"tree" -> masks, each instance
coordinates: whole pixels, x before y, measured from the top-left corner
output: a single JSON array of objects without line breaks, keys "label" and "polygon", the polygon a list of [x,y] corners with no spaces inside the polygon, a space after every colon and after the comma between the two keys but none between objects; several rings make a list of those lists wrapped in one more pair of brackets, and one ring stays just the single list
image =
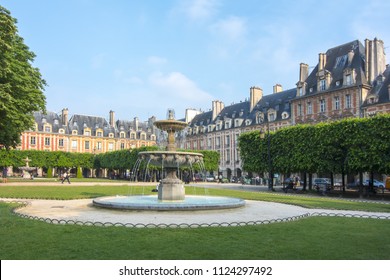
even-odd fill
[{"label": "tree", "polygon": [[35,56],[24,43],[23,38],[18,35],[18,31],[16,25],[17,21],[13,18],[8,10],[0,6],[0,146],[7,148],[16,147],[20,142],[20,134],[24,131],[29,129],[34,125],[33,112],[38,111],[45,111],[45,97],[43,93],[46,83],[41,77],[39,69],[32,66]]}]

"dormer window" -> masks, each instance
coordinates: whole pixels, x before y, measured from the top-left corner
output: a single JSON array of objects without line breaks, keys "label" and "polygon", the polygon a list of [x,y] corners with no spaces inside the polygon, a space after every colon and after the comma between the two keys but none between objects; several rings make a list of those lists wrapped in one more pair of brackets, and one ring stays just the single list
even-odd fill
[{"label": "dormer window", "polygon": [[343,75],[344,80],[343,85],[345,86],[349,86],[355,84],[355,78],[356,74],[355,73],[355,69],[353,69],[347,68],[349,69],[345,69]]},{"label": "dormer window", "polygon": [[321,79],[320,82],[319,90],[322,91],[326,90],[326,80],[325,79]]},{"label": "dormer window", "polygon": [[282,119],[286,119],[289,118],[289,113],[287,112],[283,112],[282,115]]}]

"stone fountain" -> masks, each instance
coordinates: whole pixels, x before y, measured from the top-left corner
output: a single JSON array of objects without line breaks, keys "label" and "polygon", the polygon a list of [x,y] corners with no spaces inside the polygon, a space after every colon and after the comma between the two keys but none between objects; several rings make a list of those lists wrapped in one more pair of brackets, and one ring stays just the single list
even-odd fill
[{"label": "stone fountain", "polygon": [[168,119],[157,121],[153,124],[158,128],[168,133],[168,143],[164,151],[148,151],[139,153],[139,159],[144,160],[150,164],[160,166],[166,171],[167,175],[160,183],[158,190],[158,197],[149,195],[137,196],[126,196],[106,197],[98,198],[93,200],[93,205],[100,207],[108,208],[138,210],[174,210],[205,210],[214,209],[237,208],[245,205],[245,201],[237,198],[209,196],[186,196],[185,193],[184,183],[177,177],[176,173],[179,167],[191,167],[197,163],[203,162],[203,153],[183,152],[176,151],[175,140],[175,134],[186,127],[187,123],[180,121],[174,119],[174,114],[173,110],[168,110]]},{"label": "stone fountain", "polygon": [[153,165],[162,166],[167,173],[166,179],[161,180],[158,190],[158,199],[162,201],[176,201],[185,199],[185,190],[183,182],[177,178],[176,174],[178,167],[191,167],[195,164],[203,160],[203,154],[199,153],[181,152],[176,152],[175,139],[175,133],[184,129],[188,125],[184,122],[175,120],[173,110],[168,110],[168,120],[155,121],[154,125],[158,128],[168,133],[168,143],[165,151],[142,152],[138,153],[140,158]]},{"label": "stone fountain", "polygon": [[31,167],[30,168],[29,163],[31,160],[27,157],[22,161],[25,161],[25,166],[21,167],[18,167],[18,169],[23,171],[23,178],[26,179],[33,179],[33,177],[32,172],[37,170],[37,168],[35,167]]}]

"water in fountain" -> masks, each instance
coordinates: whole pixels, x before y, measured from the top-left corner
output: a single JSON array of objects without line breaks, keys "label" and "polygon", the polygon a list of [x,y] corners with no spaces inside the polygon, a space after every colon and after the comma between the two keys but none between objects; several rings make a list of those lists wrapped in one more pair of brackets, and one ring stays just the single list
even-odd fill
[{"label": "water in fountain", "polygon": [[153,124],[158,128],[168,133],[168,143],[165,151],[154,151],[140,152],[139,157],[140,161],[137,160],[136,167],[139,168],[134,170],[134,177],[137,178],[139,169],[142,161],[147,162],[146,167],[150,164],[157,166],[162,166],[162,170],[166,172],[166,177],[160,181],[158,192],[158,198],[152,195],[136,196],[127,196],[105,197],[94,199],[93,204],[100,207],[119,209],[158,210],[196,210],[234,208],[244,206],[245,202],[240,199],[227,197],[205,196],[186,196],[185,193],[184,183],[177,177],[178,166],[187,167],[191,167],[195,164],[199,164],[204,166],[203,159],[203,154],[199,153],[185,152],[180,152],[176,151],[175,142],[175,133],[184,129],[188,125],[184,122],[175,120],[173,110],[168,110],[168,120],[157,121]]}]

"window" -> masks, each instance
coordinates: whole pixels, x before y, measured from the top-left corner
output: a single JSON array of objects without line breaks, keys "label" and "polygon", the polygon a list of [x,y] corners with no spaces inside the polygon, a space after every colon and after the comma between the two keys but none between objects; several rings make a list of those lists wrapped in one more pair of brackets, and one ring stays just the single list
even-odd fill
[{"label": "window", "polygon": [[273,113],[269,113],[269,121],[275,121],[276,117],[274,116],[277,114]]},{"label": "window", "polygon": [[36,145],[36,138],[34,135],[32,138],[31,136],[30,143],[32,145]]},{"label": "window", "polygon": [[51,132],[51,127],[47,125],[46,127],[45,125],[45,129],[44,127],[45,132]]},{"label": "window", "polygon": [[320,112],[323,113],[325,112],[326,108],[326,103],[325,99],[321,99],[323,100],[320,100]]},{"label": "window", "polygon": [[322,91],[326,90],[326,83],[325,79],[321,79],[323,80],[320,80],[320,90]]},{"label": "window", "polygon": [[71,144],[72,142],[72,147],[71,145],[72,149],[77,149],[77,140],[72,140]]},{"label": "window", "polygon": [[102,137],[102,132],[100,131],[98,131],[97,134],[98,137]]},{"label": "window", "polygon": [[225,138],[225,145],[226,147],[230,147],[230,135],[226,135]]},{"label": "window", "polygon": [[123,143],[120,143],[120,149],[123,149],[121,150],[125,149],[125,143],[121,142]]},{"label": "window", "polygon": [[196,149],[197,149],[197,141],[195,141],[197,140],[193,141],[193,148]]},{"label": "window", "polygon": [[313,113],[312,110],[312,103],[311,102],[307,102],[307,114],[309,115]]},{"label": "window", "polygon": [[120,132],[120,138],[125,138],[125,132]]},{"label": "window", "polygon": [[90,136],[91,134],[92,133],[88,130],[85,130],[84,133],[85,136]]},{"label": "window", "polygon": [[345,76],[346,82],[345,80],[345,85],[352,85],[352,78],[351,74],[349,74]]},{"label": "window", "polygon": [[212,145],[212,139],[210,138],[208,138],[207,143],[208,148],[211,149]]},{"label": "window", "polygon": [[48,146],[50,145],[50,138],[46,137],[45,138],[45,145]]},{"label": "window", "polygon": [[220,137],[216,137],[216,147],[219,148],[220,146]]},{"label": "window", "polygon": [[131,133],[130,138],[130,139],[134,140],[135,138],[135,133]]},{"label": "window", "polygon": [[343,67],[344,67],[344,66],[347,61],[347,55],[342,55],[344,56],[340,56],[336,58],[336,62],[334,68]]},{"label": "window", "polygon": [[102,150],[102,142],[97,142],[97,150]]},{"label": "window", "polygon": [[108,143],[108,149],[109,151],[113,151],[114,149],[114,144],[112,143]]},{"label": "window", "polygon": [[303,96],[303,89],[301,86],[298,90],[299,96]]},{"label": "window", "polygon": [[334,97],[334,108],[335,110],[339,110],[340,108],[340,100],[338,96]]},{"label": "window", "polygon": [[85,141],[85,149],[88,150],[90,149],[90,141]]},{"label": "window", "polygon": [[352,107],[351,96],[352,95],[348,94],[345,96],[345,108],[349,109],[350,108]]},{"label": "window", "polygon": [[298,116],[302,116],[302,106],[303,105],[299,104],[297,106],[297,114]]},{"label": "window", "polygon": [[60,146],[58,147],[64,147],[64,139],[59,139],[58,145]]}]

